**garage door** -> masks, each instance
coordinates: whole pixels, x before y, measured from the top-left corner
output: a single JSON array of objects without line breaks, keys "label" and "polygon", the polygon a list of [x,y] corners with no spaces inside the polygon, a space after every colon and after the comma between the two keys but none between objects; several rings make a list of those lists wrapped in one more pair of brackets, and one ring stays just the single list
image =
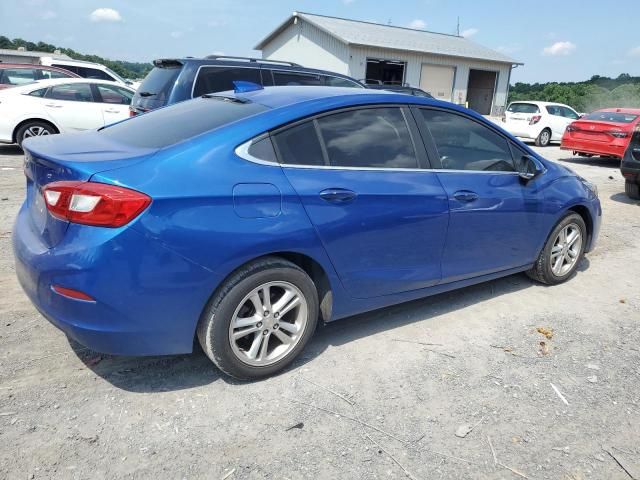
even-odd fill
[{"label": "garage door", "polygon": [[420,88],[425,91],[430,93],[434,97],[440,100],[451,101],[453,87],[454,73],[455,72],[454,67],[423,64],[421,69]]}]

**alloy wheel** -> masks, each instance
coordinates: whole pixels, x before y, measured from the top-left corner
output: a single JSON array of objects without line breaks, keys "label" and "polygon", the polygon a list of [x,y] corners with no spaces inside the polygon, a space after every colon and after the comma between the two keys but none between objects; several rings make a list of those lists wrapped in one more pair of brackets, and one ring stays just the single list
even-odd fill
[{"label": "alloy wheel", "polygon": [[24,138],[26,138],[38,136],[50,135],[50,131],[44,127],[36,125],[34,125],[25,130],[23,137]]},{"label": "alloy wheel", "polygon": [[570,272],[576,264],[580,256],[582,247],[582,234],[578,225],[574,223],[569,223],[559,232],[554,241],[550,256],[551,268],[554,275],[558,277],[564,276]]},{"label": "alloy wheel", "polygon": [[268,366],[282,359],[292,352],[302,337],[308,322],[308,304],[302,292],[293,284],[281,281],[276,281],[263,284],[255,288],[245,296],[236,309],[230,323],[229,330],[229,339],[232,351],[238,359],[247,364],[254,366]]}]

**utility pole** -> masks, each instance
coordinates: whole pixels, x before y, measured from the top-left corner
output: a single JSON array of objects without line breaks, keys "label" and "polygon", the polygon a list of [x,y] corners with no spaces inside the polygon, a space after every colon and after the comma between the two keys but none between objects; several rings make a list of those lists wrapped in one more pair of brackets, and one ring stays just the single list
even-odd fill
[{"label": "utility pole", "polygon": [[457,36],[460,36],[460,18],[458,15],[457,20]]}]

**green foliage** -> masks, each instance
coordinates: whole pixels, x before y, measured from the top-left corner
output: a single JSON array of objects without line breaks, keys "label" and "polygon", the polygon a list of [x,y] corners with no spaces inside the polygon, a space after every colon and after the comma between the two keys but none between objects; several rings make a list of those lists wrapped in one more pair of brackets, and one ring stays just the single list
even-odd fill
[{"label": "green foliage", "polygon": [[41,41],[36,43],[17,38],[12,40],[4,36],[0,36],[0,48],[11,49],[16,49],[20,47],[24,47],[30,51],[39,51],[51,53],[59,49],[61,53],[65,54],[74,59],[94,62],[104,65],[125,78],[143,78],[154,66],[149,63],[142,63],[113,60],[109,60],[96,55],[89,55],[80,53],[68,48],[61,48]]},{"label": "green foliage", "polygon": [[626,107],[640,108],[640,78],[624,73],[614,79],[595,75],[587,81],[581,82],[570,82],[556,83],[558,82],[528,84],[519,82],[510,88],[509,97],[509,102],[518,100],[545,101],[562,103],[571,106],[579,112],[589,112],[603,108]]}]

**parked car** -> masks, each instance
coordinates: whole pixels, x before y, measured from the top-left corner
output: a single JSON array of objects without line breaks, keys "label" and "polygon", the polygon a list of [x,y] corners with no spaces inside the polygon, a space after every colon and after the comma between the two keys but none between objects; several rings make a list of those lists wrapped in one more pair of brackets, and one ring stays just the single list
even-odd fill
[{"label": "parked car", "polygon": [[534,101],[519,101],[510,103],[502,117],[503,127],[514,136],[528,140],[533,140],[537,146],[545,147],[554,141],[560,141],[567,126],[572,122],[580,118],[579,114],[573,109],[567,105],[555,103]]},{"label": "parked car", "polygon": [[640,200],[640,126],[636,126],[631,136],[631,138],[621,163],[621,172],[625,180],[625,192],[630,199]]},{"label": "parked car", "polygon": [[67,334],[93,350],[122,356],[190,353],[196,336],[209,358],[225,372],[239,378],[260,378],[281,370],[298,356],[313,334],[318,321],[328,321],[524,271],[541,283],[558,284],[571,278],[585,253],[594,247],[601,222],[601,210],[596,188],[563,166],[550,162],[476,113],[453,104],[420,97],[354,88],[280,87],[235,93],[209,94],[82,135],[32,138],[24,142],[27,195],[12,232],[18,280],[41,313]]},{"label": "parked car", "polygon": [[327,71],[307,68],[291,62],[283,62],[251,58],[213,55],[203,58],[161,59],[154,61],[154,68],[143,81],[134,98],[131,107],[131,116],[157,108],[186,100],[206,94],[235,89],[233,81],[245,81],[264,86],[302,85],[307,86],[331,86],[365,88],[359,82],[347,76]]},{"label": "parked car", "polygon": [[402,93],[417,96],[429,98],[434,98],[431,94],[419,88],[406,85],[399,85],[377,84],[365,84],[366,88],[377,90],[384,90],[393,92],[398,93]]},{"label": "parked car", "polygon": [[129,114],[128,110],[134,91],[128,87],[117,85],[112,82],[79,78],[64,78],[60,79],[40,81],[0,91],[0,143],[16,143],[21,145],[25,138],[39,136],[95,129],[128,118]]},{"label": "parked car", "polygon": [[41,57],[39,62],[43,65],[58,67],[72,72],[83,78],[111,81],[121,85],[129,87],[134,89],[138,88],[139,84],[123,78],[115,72],[102,64],[78,60],[70,60],[51,57]]},{"label": "parked car", "polygon": [[626,151],[635,127],[640,123],[640,109],[629,109],[617,108],[615,109],[606,109],[595,111],[572,123],[567,127],[562,139],[561,148],[565,150],[571,150],[575,154],[608,156],[621,159]]},{"label": "parked car", "polygon": [[0,90],[11,87],[22,85],[40,80],[63,78],[78,78],[76,74],[61,68],[51,67],[45,67],[37,65],[25,64],[16,64],[0,63]]}]

